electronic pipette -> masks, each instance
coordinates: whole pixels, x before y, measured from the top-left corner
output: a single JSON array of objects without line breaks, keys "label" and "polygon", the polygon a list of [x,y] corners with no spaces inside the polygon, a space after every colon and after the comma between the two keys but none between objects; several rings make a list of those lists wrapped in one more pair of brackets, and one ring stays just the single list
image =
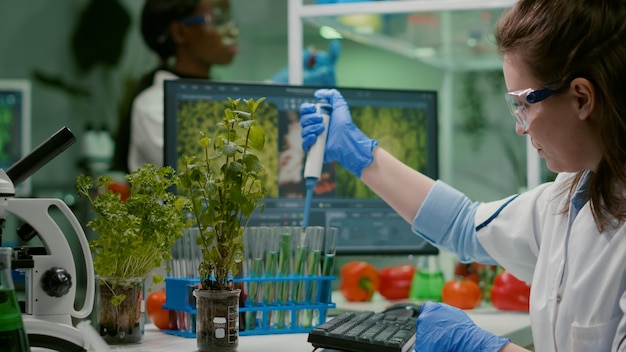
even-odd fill
[{"label": "electronic pipette", "polygon": [[318,180],[321,175],[324,157],[325,147],[327,136],[330,114],[332,107],[326,100],[320,100],[316,105],[317,111],[323,118],[324,131],[318,136],[316,141],[311,147],[307,155],[304,171],[305,184],[306,190],[304,215],[303,220],[303,228],[307,228],[308,224],[310,211],[314,190]]}]

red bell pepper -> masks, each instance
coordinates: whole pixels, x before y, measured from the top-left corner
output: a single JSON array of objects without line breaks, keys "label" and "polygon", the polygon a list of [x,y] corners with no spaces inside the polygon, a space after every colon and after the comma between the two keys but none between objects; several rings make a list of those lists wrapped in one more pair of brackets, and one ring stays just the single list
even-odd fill
[{"label": "red bell pepper", "polygon": [[340,271],[341,281],[339,288],[339,290],[347,301],[358,301],[363,302],[370,301],[374,293],[378,290],[379,284],[379,274],[377,269],[372,265],[363,261],[353,261],[347,263],[342,266]]},{"label": "red bell pepper", "polygon": [[401,264],[403,265],[392,266],[384,268],[379,271],[380,279],[380,284],[378,292],[384,297],[390,300],[399,299],[404,299],[408,298],[411,285],[415,271],[415,266],[407,264]]},{"label": "red bell pepper", "polygon": [[496,275],[491,292],[491,300],[494,307],[500,310],[529,312],[530,285],[516,278],[510,273],[505,270]]}]

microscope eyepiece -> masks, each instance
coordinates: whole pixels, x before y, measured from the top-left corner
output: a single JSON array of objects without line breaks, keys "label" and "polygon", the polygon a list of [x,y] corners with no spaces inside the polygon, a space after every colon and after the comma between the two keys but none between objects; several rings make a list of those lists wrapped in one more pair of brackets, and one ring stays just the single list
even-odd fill
[{"label": "microscope eyepiece", "polygon": [[28,154],[10,167],[6,172],[7,175],[11,180],[15,186],[25,180],[42,167],[66,149],[77,140],[71,131],[67,127],[63,127]]}]

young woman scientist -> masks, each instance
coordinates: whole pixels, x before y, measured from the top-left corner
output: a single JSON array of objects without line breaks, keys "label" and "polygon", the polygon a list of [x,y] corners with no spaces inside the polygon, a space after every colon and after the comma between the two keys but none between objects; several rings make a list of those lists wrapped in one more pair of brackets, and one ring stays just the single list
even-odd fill
[{"label": "young woman scientist", "polygon": [[147,163],[158,165],[163,165],[163,82],[168,79],[187,78],[210,78],[211,66],[231,64],[238,50],[237,42],[239,31],[231,19],[230,4],[229,0],[146,0],[141,15],[141,33],[146,43],[160,58],[160,66],[147,75],[138,86],[138,92],[132,103],[130,112],[120,121],[113,168],[129,172]]},{"label": "young woman scientist", "polygon": [[[503,70],[507,88],[506,98],[516,122],[516,133],[528,136],[551,170],[559,174],[554,182],[544,184],[523,194],[488,203],[473,202],[443,182],[430,179],[401,163],[359,130],[352,122],[348,105],[337,90],[318,90],[315,97],[328,99],[333,105],[324,161],[340,163],[364,182],[411,224],[413,230],[442,249],[455,252],[461,260],[498,264],[532,284],[530,314],[535,350],[543,352],[556,351],[626,351],[626,103],[626,0],[520,0],[499,21],[494,35],[503,59]],[[439,303],[426,303],[417,322],[416,351],[523,351],[508,340],[480,329],[461,311]],[[324,128],[312,105],[304,104],[301,108],[303,147],[307,151]]]}]

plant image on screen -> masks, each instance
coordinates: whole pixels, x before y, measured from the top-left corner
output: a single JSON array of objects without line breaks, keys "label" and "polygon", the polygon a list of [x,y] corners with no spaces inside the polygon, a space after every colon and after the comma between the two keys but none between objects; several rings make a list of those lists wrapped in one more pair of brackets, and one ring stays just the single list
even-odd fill
[{"label": "plant image on screen", "polygon": [[[424,172],[427,166],[427,139],[425,111],[412,108],[360,107],[351,107],[351,114],[354,122],[365,135],[378,140],[380,146],[397,158],[416,170]],[[378,198],[366,185],[343,168],[337,167],[336,174],[338,186],[337,193],[339,197],[362,198]]]},{"label": "plant image on screen", "polygon": [[9,166],[10,163],[13,162],[12,157],[13,157],[12,152],[13,148],[11,144],[12,142],[11,136],[13,128],[12,127],[12,112],[10,108],[6,107],[0,107],[0,165],[4,166],[5,165]]},{"label": "plant image on screen", "polygon": [[[230,106],[227,101],[220,102],[212,101],[183,101],[178,104],[177,135],[177,155],[203,155],[203,148],[197,143],[200,131],[204,131],[209,135],[213,135],[217,128],[225,109]],[[268,170],[277,170],[278,133],[277,124],[278,108],[272,104],[264,103],[259,106],[255,114],[257,123],[266,133],[264,150],[258,157]],[[274,197],[278,196],[277,175],[273,172],[267,172],[265,183],[267,190],[267,196]],[[179,157],[177,170],[184,170]]]}]

